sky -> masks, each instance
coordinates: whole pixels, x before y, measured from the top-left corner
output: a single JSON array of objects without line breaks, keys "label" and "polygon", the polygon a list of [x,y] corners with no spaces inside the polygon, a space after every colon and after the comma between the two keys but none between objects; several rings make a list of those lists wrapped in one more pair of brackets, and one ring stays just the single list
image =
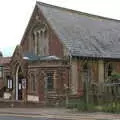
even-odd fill
[{"label": "sky", "polygon": [[[16,46],[17,45],[19,44],[23,36],[24,32],[32,13],[36,3],[36,0],[1,0],[0,3],[0,51],[2,51],[4,56],[12,56],[14,50]],[[120,0],[40,0],[40,2],[42,2],[46,3],[63,7],[68,8],[75,10],[92,14],[102,16],[120,20]]]}]

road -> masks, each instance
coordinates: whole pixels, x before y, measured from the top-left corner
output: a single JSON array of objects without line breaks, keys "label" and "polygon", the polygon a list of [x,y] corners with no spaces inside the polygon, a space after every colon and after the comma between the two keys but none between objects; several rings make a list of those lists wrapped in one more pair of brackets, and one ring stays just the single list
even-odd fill
[{"label": "road", "polygon": [[66,109],[62,108],[31,108],[33,109],[27,108],[0,108],[0,120],[120,120],[120,114],[114,114],[98,112],[99,113],[93,112],[95,113],[82,113],[71,110]]},{"label": "road", "polygon": [[4,115],[0,114],[0,120],[67,120],[65,119],[59,119],[53,118],[49,118],[45,117],[47,118],[43,117],[33,116],[34,117],[30,116],[18,115],[9,115],[5,114],[7,115],[3,114]]},{"label": "road", "polygon": [[120,120],[118,117],[118,119],[116,118],[117,119],[107,118],[103,119],[105,118],[95,118],[97,119],[93,118],[85,118],[71,119],[73,118],[69,119],[57,118],[48,118],[47,116],[45,117],[35,115],[31,116],[33,115],[25,115],[11,114],[0,114],[0,120]]},{"label": "road", "polygon": [[[70,120],[70,119],[47,118],[47,117],[38,117],[38,116],[34,116],[32,117],[32,116],[28,116],[28,115],[27,116],[25,115],[25,116],[24,115],[5,115],[4,114],[2,115],[0,114],[0,120]],[[120,119],[86,119],[87,118],[79,119],[79,120],[120,120]],[[72,118],[71,120],[73,120]],[[78,120],[78,119],[77,119]]]}]

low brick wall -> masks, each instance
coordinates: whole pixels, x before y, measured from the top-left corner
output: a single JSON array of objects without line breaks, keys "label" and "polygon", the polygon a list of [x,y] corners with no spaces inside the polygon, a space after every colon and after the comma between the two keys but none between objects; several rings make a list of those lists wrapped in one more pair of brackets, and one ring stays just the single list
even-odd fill
[{"label": "low brick wall", "polygon": [[19,101],[5,100],[0,100],[0,108],[38,108],[46,106],[45,105],[45,104],[41,102],[41,103],[36,102],[38,103],[33,102],[29,102]]}]

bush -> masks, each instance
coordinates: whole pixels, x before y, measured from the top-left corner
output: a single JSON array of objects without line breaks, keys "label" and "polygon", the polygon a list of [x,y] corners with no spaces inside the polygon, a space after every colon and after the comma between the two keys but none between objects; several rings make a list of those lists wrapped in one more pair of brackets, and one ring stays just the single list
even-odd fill
[{"label": "bush", "polygon": [[74,100],[69,100],[69,102],[67,106],[65,107],[69,108],[74,109],[72,108],[77,108],[77,106],[79,102],[79,100],[73,99]]},{"label": "bush", "polygon": [[120,74],[118,73],[113,73],[111,76],[112,81],[113,80],[120,79]]},{"label": "bush", "polygon": [[73,99],[75,100],[70,100],[68,106],[67,104],[67,108],[74,109],[74,108],[78,110],[79,111],[90,111],[91,112],[96,110],[95,105],[93,104],[89,104],[87,105],[83,100],[77,99]]},{"label": "bush", "polygon": [[120,113],[120,102],[118,101],[119,102],[115,101],[117,102],[111,102],[101,105],[89,104],[91,103],[87,104],[85,103],[84,99],[71,99],[73,100],[69,100],[69,104],[65,107],[72,109],[75,109],[79,111],[83,111],[84,113],[84,111],[93,112],[97,111],[98,112],[105,112],[116,113]]},{"label": "bush", "polygon": [[120,113],[120,103],[116,103],[114,102],[112,103],[111,103],[104,105],[102,110],[105,112],[118,113]]}]

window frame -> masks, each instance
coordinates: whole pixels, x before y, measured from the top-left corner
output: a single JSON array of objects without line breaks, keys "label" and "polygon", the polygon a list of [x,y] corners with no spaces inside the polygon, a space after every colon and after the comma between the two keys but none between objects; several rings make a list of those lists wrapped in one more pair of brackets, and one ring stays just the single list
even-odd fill
[{"label": "window frame", "polygon": [[47,80],[47,84],[46,82],[47,86],[47,90],[50,91],[54,90],[54,72],[49,72],[46,74],[47,78],[46,76]]}]

